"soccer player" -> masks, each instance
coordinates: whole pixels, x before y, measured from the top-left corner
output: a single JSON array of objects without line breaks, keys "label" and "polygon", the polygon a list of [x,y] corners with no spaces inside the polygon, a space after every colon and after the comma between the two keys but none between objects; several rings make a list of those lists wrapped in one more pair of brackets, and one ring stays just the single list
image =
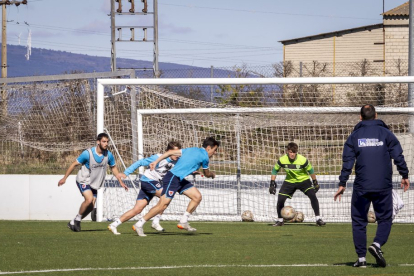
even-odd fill
[{"label": "soccer player", "polygon": [[188,222],[188,218],[196,209],[202,199],[202,195],[196,187],[184,178],[196,171],[202,166],[205,177],[214,178],[215,176],[215,172],[209,170],[209,158],[213,156],[221,143],[212,137],[208,137],[203,142],[202,148],[195,147],[176,150],[169,150],[162,155],[156,160],[150,164],[150,169],[154,170],[159,162],[164,159],[171,156],[178,156],[180,157],[175,166],[169,171],[167,173],[163,179],[163,190],[158,204],[152,208],[149,212],[134,225],[133,228],[139,236],[145,236],[143,229],[145,222],[165,210],[168,206],[176,193],[177,192],[185,195],[190,198],[190,202],[177,227],[189,231],[197,231]]},{"label": "soccer player", "polygon": [[[281,213],[283,207],[287,198],[291,198],[297,189],[300,189],[303,193],[309,197],[313,209],[316,217],[316,223],[319,227],[327,224],[320,218],[319,204],[316,193],[320,188],[313,168],[309,161],[303,156],[297,153],[298,151],[298,145],[292,142],[287,145],[287,153],[280,158],[272,169],[271,177],[271,181],[269,189],[270,194],[276,194],[277,183],[275,182],[277,174],[282,167],[286,172],[286,177],[279,191],[278,197],[277,208],[278,219],[273,226],[283,226],[284,222]],[[309,178],[309,174],[312,179],[312,183]]]},{"label": "soccer player", "polygon": [[[161,180],[171,168],[173,168],[179,157],[174,155],[161,161],[154,170],[146,169],[142,176],[140,178],[141,186],[135,206],[130,210],[124,213],[123,215],[108,226],[109,230],[116,235],[121,234],[117,231],[117,227],[124,222],[141,213],[144,208],[148,205],[154,196],[161,197],[162,187]],[[139,160],[126,169],[119,177],[124,178],[132,173],[141,166],[147,166],[161,156],[161,154],[156,154],[147,158]],[[161,214],[159,214],[154,217],[151,227],[158,231],[164,231],[159,222],[160,220]],[[172,141],[168,143],[166,151],[173,150],[178,150],[182,147],[180,142]]]},{"label": "soccer player", "polygon": [[367,240],[366,231],[368,220],[367,216],[371,201],[373,205],[378,225],[375,237],[368,250],[375,258],[378,266],[385,267],[386,263],[381,248],[387,241],[391,230],[393,213],[392,184],[392,164],[391,159],[393,159],[399,173],[402,177],[401,184],[401,188],[407,191],[410,185],[408,178],[409,171],[404,158],[402,148],[399,141],[382,120],[377,119],[377,114],[373,105],[363,105],[360,111],[360,122],[355,126],[353,131],[345,142],[342,156],[343,162],[341,173],[339,177],[339,187],[334,196],[334,200],[340,199],[345,190],[346,185],[355,163],[355,180],[353,185],[353,189],[351,203],[351,211],[353,238],[354,244],[358,259],[352,266],[366,268],[366,262]]},{"label": "soccer player", "polygon": [[76,183],[85,201],[81,205],[78,213],[75,218],[68,223],[68,228],[75,232],[80,232],[81,228],[80,224],[82,219],[88,215],[93,210],[96,199],[98,189],[103,185],[105,178],[107,169],[107,165],[109,165],[114,175],[118,180],[121,186],[126,190],[129,190],[123,182],[119,175],[119,172],[115,165],[115,159],[111,152],[107,150],[108,146],[109,136],[105,133],[100,133],[97,137],[97,146],[88,149],[82,152],[80,156],[69,167],[66,172],[64,177],[58,182],[58,186],[65,184],[67,178],[78,165],[82,165],[76,177]]}]

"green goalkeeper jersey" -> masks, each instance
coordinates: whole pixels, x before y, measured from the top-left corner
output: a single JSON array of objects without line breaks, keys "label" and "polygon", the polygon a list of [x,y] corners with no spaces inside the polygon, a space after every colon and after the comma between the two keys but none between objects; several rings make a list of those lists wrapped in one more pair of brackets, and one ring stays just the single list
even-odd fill
[{"label": "green goalkeeper jersey", "polygon": [[286,177],[285,181],[291,183],[297,183],[302,182],[309,179],[309,174],[313,174],[314,170],[312,166],[308,160],[303,156],[297,153],[295,160],[290,160],[287,154],[279,159],[275,165],[272,171],[272,175],[276,175],[282,167],[286,172]]}]

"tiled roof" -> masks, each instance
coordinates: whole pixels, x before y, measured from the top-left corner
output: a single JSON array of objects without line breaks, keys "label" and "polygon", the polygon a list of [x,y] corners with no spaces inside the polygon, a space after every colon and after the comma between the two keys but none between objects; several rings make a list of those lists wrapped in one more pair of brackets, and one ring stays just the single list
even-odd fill
[{"label": "tiled roof", "polygon": [[409,15],[409,2],[407,2],[395,8],[383,13],[383,15],[389,16],[398,15]]}]

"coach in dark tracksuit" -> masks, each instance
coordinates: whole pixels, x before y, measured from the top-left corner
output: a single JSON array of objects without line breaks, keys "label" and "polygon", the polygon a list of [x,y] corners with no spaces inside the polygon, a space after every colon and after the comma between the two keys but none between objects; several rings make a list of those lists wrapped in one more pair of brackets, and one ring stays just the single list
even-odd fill
[{"label": "coach in dark tracksuit", "polygon": [[345,190],[346,183],[351,173],[356,159],[355,170],[355,178],[351,204],[351,210],[353,237],[355,247],[358,258],[357,262],[352,266],[357,267],[366,267],[366,248],[367,238],[366,236],[367,214],[372,201],[378,225],[376,235],[373,243],[368,250],[375,258],[378,265],[382,267],[387,266],[380,247],[386,243],[390,233],[392,224],[393,205],[392,198],[392,166],[391,159],[393,159],[398,171],[402,177],[401,186],[406,191],[409,187],[408,174],[409,172],[403,154],[402,148],[398,140],[383,121],[377,119],[377,115],[375,109],[372,105],[364,105],[361,109],[361,122],[358,123],[344,145],[343,154],[343,164],[339,181],[339,188],[334,197],[335,200],[341,196]]}]

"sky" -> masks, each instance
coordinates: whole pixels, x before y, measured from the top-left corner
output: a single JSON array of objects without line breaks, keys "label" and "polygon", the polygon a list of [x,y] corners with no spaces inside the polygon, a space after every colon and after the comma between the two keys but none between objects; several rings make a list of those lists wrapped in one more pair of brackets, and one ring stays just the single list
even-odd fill
[{"label": "sky", "polygon": [[[159,61],[204,67],[230,67],[245,64],[251,66],[266,66],[283,60],[283,45],[278,41],[368,25],[382,23],[383,0],[349,0],[345,1],[331,0],[213,0],[206,1],[195,0],[158,0]],[[111,57],[110,8],[110,0],[28,0],[28,5],[7,6],[7,44],[26,46],[30,30],[32,47],[64,51],[89,55]],[[116,42],[116,57],[153,61],[153,44],[149,42]],[[153,23],[153,15],[116,15],[115,26],[146,26]],[[385,12],[406,2],[405,0],[385,0]],[[129,29],[122,29],[122,40],[130,40]],[[137,40],[143,37],[142,29],[137,29],[134,36]],[[124,12],[130,8],[129,0],[122,0]],[[137,12],[143,8],[142,0],[135,0]],[[148,0],[149,11],[153,11],[153,0]],[[152,39],[152,30],[148,29],[148,39]]]}]

